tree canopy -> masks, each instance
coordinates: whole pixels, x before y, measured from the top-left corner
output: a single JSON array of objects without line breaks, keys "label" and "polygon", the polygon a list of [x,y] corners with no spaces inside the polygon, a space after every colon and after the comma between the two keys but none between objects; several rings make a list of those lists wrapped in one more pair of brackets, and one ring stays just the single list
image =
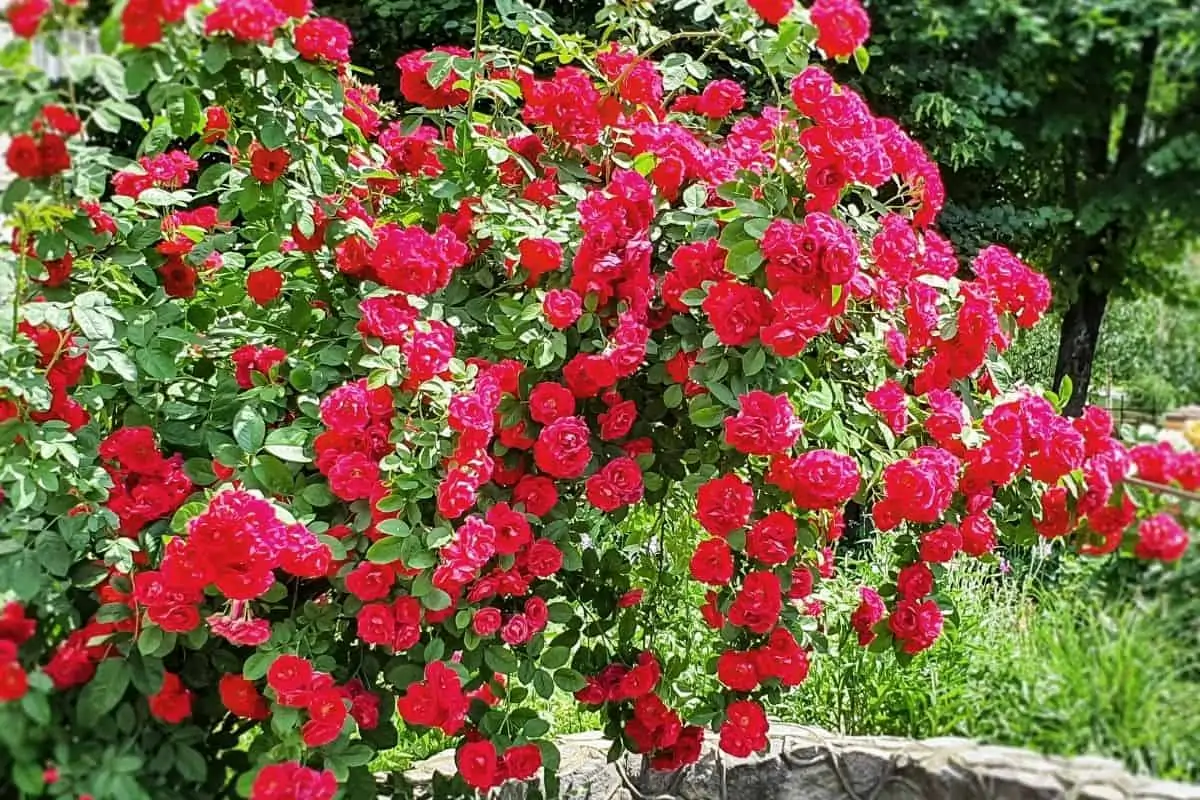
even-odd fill
[{"label": "tree canopy", "polygon": [[1070,377],[1075,387],[1074,410],[1084,403],[1096,340],[1110,296],[1144,291],[1181,297],[1177,265],[1200,220],[1200,49],[1200,4],[1192,0],[983,0],[966,4],[937,0],[918,0],[912,3],[873,3],[872,51],[883,63],[863,77],[864,90],[876,104],[916,131],[942,164],[949,202],[941,225],[967,251],[996,236],[1012,242],[1052,278],[1066,310],[1054,378]]}]

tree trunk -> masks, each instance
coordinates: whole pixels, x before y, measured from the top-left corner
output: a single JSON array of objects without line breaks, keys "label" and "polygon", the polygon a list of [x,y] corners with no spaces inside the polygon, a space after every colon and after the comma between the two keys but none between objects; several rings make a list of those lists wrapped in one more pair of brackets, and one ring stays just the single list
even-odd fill
[{"label": "tree trunk", "polygon": [[1072,392],[1063,412],[1068,416],[1080,416],[1087,400],[1093,365],[1101,327],[1109,297],[1108,290],[1098,291],[1083,283],[1077,297],[1067,310],[1062,321],[1059,346],[1054,377],[1054,386],[1056,391],[1060,389],[1064,377],[1070,377]]}]

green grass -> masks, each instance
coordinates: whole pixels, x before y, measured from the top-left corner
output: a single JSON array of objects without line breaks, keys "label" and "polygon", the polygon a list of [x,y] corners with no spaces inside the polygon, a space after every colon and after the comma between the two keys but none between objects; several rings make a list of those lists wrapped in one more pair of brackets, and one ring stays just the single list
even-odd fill
[{"label": "green grass", "polygon": [[1130,592],[1109,598],[1090,588],[1092,573],[1070,576],[1041,587],[1037,579],[1002,577],[983,565],[965,564],[953,574],[948,590],[958,609],[959,625],[949,628],[936,646],[905,669],[852,645],[816,662],[809,681],[776,710],[780,717],[849,733],[919,737],[955,735],[1062,755],[1101,755],[1121,760],[1132,770],[1182,780],[1200,780],[1200,684],[1194,681],[1199,660],[1190,640],[1176,636],[1179,623],[1166,599],[1139,600]]}]

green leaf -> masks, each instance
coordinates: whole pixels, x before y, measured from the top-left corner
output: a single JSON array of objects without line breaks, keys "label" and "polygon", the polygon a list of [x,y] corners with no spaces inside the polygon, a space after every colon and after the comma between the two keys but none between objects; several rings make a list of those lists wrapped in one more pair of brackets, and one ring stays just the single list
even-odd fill
[{"label": "green leaf", "polygon": [[277,458],[271,455],[264,454],[258,456],[252,470],[254,476],[269,493],[277,495],[287,495],[292,493],[293,487],[293,480],[291,472],[285,464]]},{"label": "green leaf", "polygon": [[435,588],[422,597],[422,604],[428,609],[432,611],[441,611],[450,607],[452,601],[449,595],[445,591]]},{"label": "green leaf", "polygon": [[215,73],[220,72],[228,61],[230,56],[229,47],[225,42],[218,40],[212,40],[209,45],[205,50],[203,58],[204,67],[210,73]]},{"label": "green leaf", "polygon": [[703,428],[711,428],[720,425],[725,416],[725,409],[717,405],[693,405],[689,410],[689,418],[693,424]]},{"label": "green leaf", "polygon": [[143,628],[139,635],[137,644],[138,650],[141,654],[146,655],[156,652],[164,641],[164,633],[162,629],[157,626],[152,625]]},{"label": "green leaf", "polygon": [[859,46],[854,53],[854,59],[860,73],[865,73],[868,68],[870,60],[870,56],[868,51],[865,46]]},{"label": "green leaf", "polygon": [[94,75],[97,81],[112,98],[119,100],[125,100],[128,96],[124,66],[114,58],[107,56],[94,56]]},{"label": "green leaf", "polygon": [[556,669],[565,665],[569,661],[571,652],[569,648],[565,647],[552,647],[542,654],[540,661],[542,666],[548,669]]},{"label": "green leaf", "polygon": [[204,781],[207,775],[207,765],[203,756],[196,750],[184,744],[174,744],[174,751],[175,756],[174,764],[181,777],[190,782],[197,783]]},{"label": "green leaf", "polygon": [[484,654],[484,660],[488,667],[497,673],[508,674],[516,673],[518,666],[518,657],[505,645],[494,645],[487,648]]},{"label": "green leaf", "polygon": [[233,425],[234,439],[243,450],[248,453],[257,452],[264,442],[266,431],[265,422],[258,412],[253,406],[248,405],[242,407],[236,414]]},{"label": "green leaf", "polygon": [[570,668],[563,668],[556,671],[554,675],[554,680],[557,686],[564,691],[569,692],[579,691],[587,686],[587,678],[577,671]]},{"label": "green leaf", "polygon": [[111,658],[101,662],[93,678],[80,693],[77,705],[77,716],[80,723],[86,727],[95,727],[103,717],[113,710],[121,701],[130,683],[130,673],[128,663],[122,658]]},{"label": "green leaf", "polygon": [[400,560],[403,540],[395,537],[387,537],[379,540],[372,544],[366,554],[368,560],[373,563],[384,564],[394,563]]},{"label": "green leaf", "polygon": [[39,562],[50,573],[58,577],[66,576],[75,560],[66,542],[58,531],[52,530],[40,532],[35,541],[35,549]]}]

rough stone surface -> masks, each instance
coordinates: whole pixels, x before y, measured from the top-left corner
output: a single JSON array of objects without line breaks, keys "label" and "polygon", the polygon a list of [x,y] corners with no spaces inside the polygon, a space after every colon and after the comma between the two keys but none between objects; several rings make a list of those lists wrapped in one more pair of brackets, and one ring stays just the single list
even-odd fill
[{"label": "rough stone surface", "polygon": [[[1074,758],[1045,757],[1022,749],[981,745],[966,739],[944,738],[918,741],[889,737],[847,737],[816,728],[774,723],[770,752],[743,760],[720,755],[709,742],[699,763],[677,774],[642,773],[640,757],[630,756],[614,764],[606,763],[607,741],[596,732],[567,736],[559,740],[561,798],[573,800],[1200,800],[1200,787],[1134,776],[1116,761],[1094,757]],[[454,773],[453,752],[446,752],[418,764],[404,776],[419,796],[433,772]],[[523,785],[509,784],[494,795],[502,800],[522,800],[526,794]]]}]

